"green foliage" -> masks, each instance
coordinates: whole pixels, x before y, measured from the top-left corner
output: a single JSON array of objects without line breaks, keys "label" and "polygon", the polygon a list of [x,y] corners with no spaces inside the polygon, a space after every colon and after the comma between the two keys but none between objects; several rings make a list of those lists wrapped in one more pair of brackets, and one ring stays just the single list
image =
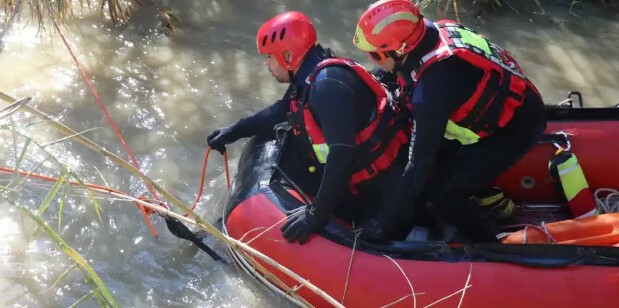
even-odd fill
[{"label": "green foliage", "polygon": [[[45,292],[55,288],[61,281],[65,280],[73,269],[77,267],[82,273],[91,290],[75,302],[72,307],[85,304],[88,300],[95,298],[101,307],[118,307],[116,301],[99,276],[82,256],[73,248],[67,244],[60,234],[54,231],[45,219],[45,215],[59,197],[58,227],[60,231],[62,215],[69,187],[72,181],[86,190],[92,202],[95,211],[102,222],[100,207],[92,192],[80,178],[49,151],[49,149],[66,140],[82,135],[86,131],[48,143],[42,144],[26,133],[26,126],[16,124],[11,120],[11,124],[0,125],[0,130],[8,131],[13,137],[13,150],[16,154],[15,163],[17,170],[21,170],[25,162],[32,158],[33,150],[44,154],[45,158],[41,162],[36,162],[34,167],[18,181],[12,181],[8,186],[0,186],[0,197],[6,199],[16,208],[27,214],[36,224],[36,228],[32,233],[31,238],[37,237],[39,233],[45,234],[57,244],[63,253],[73,261],[73,265],[68,267]],[[51,162],[60,170],[55,183],[47,192],[36,210],[31,209],[21,204],[21,197],[22,189],[31,175],[41,168],[45,162]],[[63,186],[61,197],[57,195]],[[11,198],[11,194],[19,197]]]},{"label": "green foliage", "polygon": [[[25,207],[21,207],[21,210],[28,215],[31,219],[35,221],[39,227],[43,229],[53,241],[57,243],[64,253],[74,261],[82,272],[87,282],[92,288],[92,292],[97,298],[100,304],[105,307],[119,307],[114,298],[98,275],[79,253],[65,242],[60,235],[53,231],[53,229],[47,225],[41,216]],[[89,293],[83,298],[85,299],[91,294]]]}]

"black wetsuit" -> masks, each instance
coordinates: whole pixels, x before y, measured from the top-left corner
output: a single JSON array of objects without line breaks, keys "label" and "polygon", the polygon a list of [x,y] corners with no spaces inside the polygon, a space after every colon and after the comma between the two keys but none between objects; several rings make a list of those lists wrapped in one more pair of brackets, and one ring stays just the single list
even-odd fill
[{"label": "black wetsuit", "polygon": [[[372,114],[376,109],[376,96],[373,92],[352,69],[339,66],[326,66],[315,76],[308,98],[309,107],[315,119],[320,126],[330,150],[325,166],[311,175],[306,168],[298,168],[294,173],[304,173],[297,177],[301,183],[315,175],[322,175],[317,192],[310,188],[305,192],[315,196],[314,203],[317,207],[328,207],[346,220],[357,220],[367,218],[368,213],[360,213],[379,204],[380,193],[392,190],[404,167],[404,162],[400,161],[399,166],[386,170],[382,174],[362,185],[361,193],[365,198],[357,198],[350,194],[349,183],[356,162],[355,147],[355,135],[367,125]],[[242,119],[234,126],[239,138],[259,134],[273,134],[273,126],[287,120],[287,114],[290,109],[290,97],[294,90],[300,91],[307,87],[305,80],[315,69],[318,63],[327,58],[327,51],[318,45],[308,52],[297,73],[293,76],[290,86],[281,100],[250,117]],[[295,142],[305,142],[309,144],[309,140],[295,140]],[[299,186],[311,187],[311,184]]]},{"label": "black wetsuit", "polygon": [[[523,105],[516,109],[514,116],[504,128],[500,128],[492,135],[472,145],[461,146],[458,141],[445,139],[444,136],[448,120],[451,114],[471,97],[482,77],[483,71],[467,62],[454,56],[430,65],[417,82],[412,94],[412,118],[416,127],[415,136],[411,140],[409,161],[401,181],[383,207],[385,211],[378,218],[380,224],[396,226],[410,224],[415,215],[415,208],[428,201],[436,208],[447,222],[455,225],[463,235],[473,241],[484,242],[497,241],[492,224],[480,215],[477,204],[469,200],[475,191],[491,185],[494,180],[527,153],[541,136],[546,126],[544,107],[542,99],[533,89],[527,89]],[[411,71],[419,65],[421,57],[426,54],[435,46],[438,39],[438,30],[429,22],[426,36],[417,48],[409,54],[398,73],[403,76],[410,76]]]}]

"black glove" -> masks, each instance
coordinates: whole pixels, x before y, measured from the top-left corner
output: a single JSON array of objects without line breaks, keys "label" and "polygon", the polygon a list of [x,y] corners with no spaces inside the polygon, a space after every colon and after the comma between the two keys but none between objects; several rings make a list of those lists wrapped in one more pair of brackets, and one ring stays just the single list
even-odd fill
[{"label": "black glove", "polygon": [[389,91],[393,93],[394,92],[400,88],[400,86],[398,82],[398,76],[396,73],[390,72],[384,72],[379,68],[381,67],[377,67],[371,70],[372,75],[374,75],[379,82],[386,85]]},{"label": "black glove", "polygon": [[402,203],[397,196],[392,195],[382,202],[379,212],[372,218],[361,225],[362,229],[360,235],[361,238],[369,242],[380,243],[390,240],[394,240],[397,235],[400,226],[407,220],[408,214],[406,209],[402,209],[400,205]]},{"label": "black glove", "polygon": [[303,207],[290,211],[286,213],[289,217],[282,227],[280,229],[283,233],[283,237],[287,239],[289,243],[293,243],[297,239],[302,246],[307,240],[311,234],[321,230],[327,223],[329,219],[328,214],[323,210],[321,210],[310,205],[309,207]]},{"label": "black glove", "polygon": [[375,218],[373,218],[368,221],[362,225],[360,236],[363,239],[369,242],[378,243],[383,243],[391,239],[392,235],[391,236],[392,231],[382,224]]},{"label": "black glove", "polygon": [[217,129],[210,134],[207,138],[207,144],[213,149],[217,151],[222,154],[225,152],[225,145],[234,142],[238,139],[237,135],[235,131],[235,125],[224,127]]}]

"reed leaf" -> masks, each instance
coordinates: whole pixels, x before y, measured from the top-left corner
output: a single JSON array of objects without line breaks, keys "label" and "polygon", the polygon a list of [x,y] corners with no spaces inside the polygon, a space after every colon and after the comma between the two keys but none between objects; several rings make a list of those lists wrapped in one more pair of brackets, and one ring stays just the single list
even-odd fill
[{"label": "reed leaf", "polygon": [[[82,136],[75,136],[76,140],[93,151],[111,160],[115,163],[138,177],[163,195],[173,204],[179,208],[183,213],[187,213],[188,217],[175,213],[161,207],[149,204],[150,208],[165,215],[171,216],[185,223],[191,223],[208,232],[212,235],[226,244],[233,249],[245,251],[258,258],[275,267],[290,277],[296,280],[322,298],[336,307],[344,307],[327,294],[312,284],[280,264],[276,262],[260,252],[224,234],[212,225],[188,209],[186,205],[141,172],[132,165],[88,139]],[[23,109],[48,121],[48,123],[58,130],[68,135],[77,134],[74,130],[55,120],[48,115],[35,108],[30,107],[26,105]],[[14,99],[4,93],[0,92],[0,99],[10,103],[14,102]],[[148,204],[140,200],[126,196],[133,201],[143,205]],[[259,263],[252,258],[245,259],[254,266]],[[117,193],[105,192],[115,196]]]},{"label": "reed leaf", "polygon": [[[34,0],[22,1],[0,0],[0,10],[4,11],[6,18],[5,23],[7,28],[5,32],[8,32],[13,25],[13,20],[15,16],[20,15],[23,7],[22,3],[28,1],[31,18],[38,24],[39,30],[37,34],[42,33],[46,22],[50,20],[64,21],[73,16],[73,8],[74,1],[68,0]],[[114,24],[128,19],[127,15],[128,9],[123,7],[120,0],[100,0],[101,4],[101,11],[104,13],[106,5],[109,18]],[[90,1],[87,1],[88,8],[90,11]],[[83,1],[79,1],[79,6],[83,5]],[[1,46],[1,36],[0,38],[0,48]]]},{"label": "reed leaf", "polygon": [[31,144],[31,140],[27,138],[26,142],[25,142],[20,155],[15,165],[15,169],[17,173],[18,172],[21,166],[21,163],[23,160],[30,144]]},{"label": "reed leaf", "polygon": [[37,215],[41,216],[46,211],[56,195],[60,187],[64,181],[65,175],[67,171],[64,167],[61,167],[61,172],[55,184],[52,188],[47,194],[43,201],[39,207],[37,213]]},{"label": "reed leaf", "polygon": [[82,131],[78,133],[67,136],[51,142],[40,145],[43,147],[46,147],[54,144],[59,143],[72,138],[86,133],[93,130],[101,128],[102,127],[93,127],[95,128],[90,128],[86,130]]},{"label": "reed leaf", "polygon": [[98,293],[98,298],[103,301],[107,305],[113,307],[119,307],[112,295],[98,275],[83,257],[73,248],[66,243],[58,233],[54,232],[52,228],[48,226],[42,218],[28,208],[21,206],[21,210],[37,223],[39,227],[45,231],[58,245],[68,257],[75,261],[78,266],[93,289],[93,293]]},{"label": "reed leaf", "polygon": [[76,263],[74,263],[68,268],[60,275],[59,276],[52,285],[45,290],[41,292],[41,294],[44,293],[49,292],[49,291],[54,289],[58,283],[64,279],[71,271],[71,270],[75,269],[76,265]]},{"label": "reed leaf", "polygon": [[[100,214],[101,209],[92,192],[79,177],[76,176],[75,173],[67,171],[67,174],[74,178],[77,183],[84,188],[85,188],[93,204],[95,211],[102,223],[103,220]],[[13,130],[14,133],[19,135],[29,140],[42,150],[47,156],[49,158],[53,159],[57,165],[61,166],[61,168],[66,168],[58,159],[46,150],[44,146],[40,144],[29,136],[16,130]],[[72,135],[73,138],[84,138],[78,133],[73,132]],[[1,129],[9,129],[7,125],[3,125]]]},{"label": "reed leaf", "polygon": [[100,221],[103,222],[103,220],[100,214],[100,207],[91,189],[80,179],[72,172],[69,172],[69,174],[81,187],[85,189],[90,198],[94,208],[98,216]]},{"label": "reed leaf", "polygon": [[46,162],[49,160],[49,157],[47,157],[31,170],[26,176],[22,177],[22,178],[18,184],[18,187],[21,187],[26,180],[30,178],[30,175],[36,171],[38,169]]},{"label": "reed leaf", "polygon": [[58,220],[58,230],[60,231],[61,226],[61,222],[64,205],[65,200],[68,190],[70,183],[70,181],[65,181],[63,191],[59,205]]},{"label": "reed leaf", "polygon": [[91,299],[95,294],[95,290],[93,289],[88,293],[86,294],[75,302],[75,303],[70,306],[69,308],[73,308],[78,306],[80,304],[86,301],[87,300]]},{"label": "reed leaf", "polygon": [[32,97],[28,97],[23,99],[22,99],[0,110],[0,119],[7,117],[11,115],[17,111],[24,105],[29,103],[32,99]]},{"label": "reed leaf", "polygon": [[14,189],[9,187],[4,186],[0,186],[0,190],[2,190],[12,192],[16,192],[18,191]]}]

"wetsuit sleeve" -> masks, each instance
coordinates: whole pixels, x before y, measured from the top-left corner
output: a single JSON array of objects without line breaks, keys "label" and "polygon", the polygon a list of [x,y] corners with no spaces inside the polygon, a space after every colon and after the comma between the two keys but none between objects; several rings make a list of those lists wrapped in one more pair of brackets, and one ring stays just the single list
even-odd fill
[{"label": "wetsuit sleeve", "polygon": [[290,87],[282,99],[251,116],[241,119],[236,123],[234,128],[235,132],[239,138],[249,137],[255,135],[264,135],[273,133],[273,127],[277,124],[287,120],[287,114],[290,108],[290,101],[289,97]]},{"label": "wetsuit sleeve", "polygon": [[350,85],[351,79],[346,70],[328,68],[324,74],[319,74],[313,84],[310,94],[310,109],[320,126],[329,147],[329,151],[320,187],[315,199],[317,208],[321,208],[325,211],[330,212],[339,204],[348,193],[348,187],[354,164],[355,138],[355,118],[354,93]]}]

